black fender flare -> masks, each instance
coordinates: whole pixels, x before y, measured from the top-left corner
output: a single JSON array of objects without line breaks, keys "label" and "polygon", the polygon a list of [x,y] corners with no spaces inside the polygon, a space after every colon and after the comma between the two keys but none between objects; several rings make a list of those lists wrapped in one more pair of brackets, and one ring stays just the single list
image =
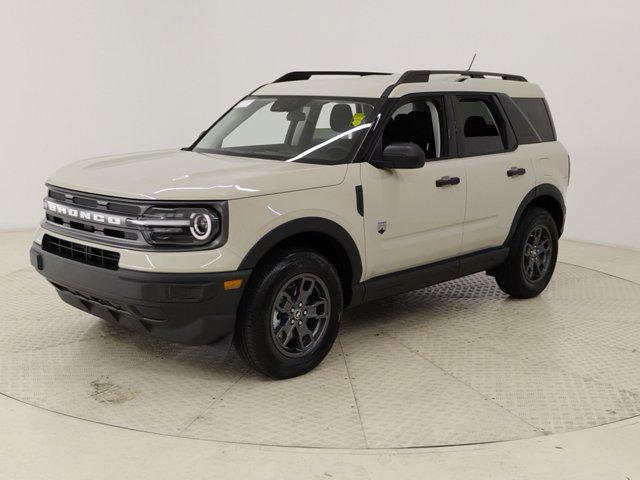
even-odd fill
[{"label": "black fender flare", "polygon": [[239,270],[250,269],[254,268],[267,252],[279,243],[295,235],[307,233],[317,233],[329,236],[339,243],[346,253],[351,265],[352,279],[351,283],[354,285],[360,282],[363,268],[359,250],[355,242],[351,236],[344,228],[334,221],[320,217],[305,217],[289,221],[276,227],[263,236],[247,253],[238,267]]},{"label": "black fender flare", "polygon": [[519,205],[510,228],[508,235],[503,245],[508,245],[515,233],[518,224],[526,208],[538,197],[547,196],[552,197],[557,202],[561,209],[562,213],[562,223],[559,229],[559,234],[561,234],[564,224],[564,220],[566,213],[566,208],[563,196],[558,188],[551,184],[545,183],[535,187],[527,193]]}]

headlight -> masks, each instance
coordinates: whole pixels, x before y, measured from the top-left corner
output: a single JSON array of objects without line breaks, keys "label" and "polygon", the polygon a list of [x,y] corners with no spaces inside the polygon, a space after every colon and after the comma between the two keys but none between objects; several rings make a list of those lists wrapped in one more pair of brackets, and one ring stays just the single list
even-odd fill
[{"label": "headlight", "polygon": [[221,225],[219,213],[211,209],[199,207],[184,207],[176,208],[152,207],[145,212],[140,219],[128,219],[127,224],[139,227],[147,242],[153,245],[178,246],[201,246],[209,243],[216,239],[220,233]]},{"label": "headlight", "polygon": [[190,229],[191,234],[198,240],[206,240],[210,238],[214,229],[212,218],[211,214],[207,213],[199,212],[197,213],[192,213],[190,217],[191,222]]}]

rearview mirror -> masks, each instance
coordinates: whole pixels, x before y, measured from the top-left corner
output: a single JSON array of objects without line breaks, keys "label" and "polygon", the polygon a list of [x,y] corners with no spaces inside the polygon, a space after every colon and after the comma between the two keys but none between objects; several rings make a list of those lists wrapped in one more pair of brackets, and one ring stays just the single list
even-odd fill
[{"label": "rearview mirror", "polygon": [[413,143],[399,143],[389,144],[384,150],[381,159],[374,159],[369,162],[377,168],[392,169],[409,169],[422,168],[425,164],[425,153],[419,146]]},{"label": "rearview mirror", "polygon": [[300,122],[305,121],[306,117],[305,113],[299,110],[295,110],[297,111],[291,111],[287,114],[286,119],[291,122],[295,121],[296,122]]}]

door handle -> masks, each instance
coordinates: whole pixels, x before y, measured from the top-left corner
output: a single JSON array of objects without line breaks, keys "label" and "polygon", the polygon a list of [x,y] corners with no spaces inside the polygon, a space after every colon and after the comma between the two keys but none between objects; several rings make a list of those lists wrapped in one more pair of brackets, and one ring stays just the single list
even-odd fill
[{"label": "door handle", "polygon": [[526,172],[525,168],[517,167],[512,167],[506,172],[508,177],[512,177],[522,175],[524,175]]},{"label": "door handle", "polygon": [[440,179],[436,180],[435,185],[436,183],[436,187],[442,187],[450,185],[457,185],[461,182],[459,177],[453,177],[445,176]]}]

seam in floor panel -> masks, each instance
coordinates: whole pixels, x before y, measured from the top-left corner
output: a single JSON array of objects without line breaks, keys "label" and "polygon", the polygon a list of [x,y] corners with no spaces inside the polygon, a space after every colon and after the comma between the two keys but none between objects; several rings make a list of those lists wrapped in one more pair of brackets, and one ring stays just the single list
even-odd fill
[{"label": "seam in floor panel", "polygon": [[383,333],[409,351],[435,367],[451,378],[468,388],[480,396],[485,400],[490,402],[506,412],[516,419],[530,427],[541,434],[547,435],[549,433],[542,428],[530,423],[505,407],[484,394],[460,379],[450,372],[449,372],[439,365],[423,355],[418,351],[412,349],[394,336],[385,332]]},{"label": "seam in floor panel", "polygon": [[340,347],[347,374],[347,376],[355,404],[362,432],[365,445],[365,448],[369,449],[369,445],[367,440],[366,433],[363,421],[354,387],[351,378],[351,376],[347,361],[345,352],[339,334],[338,336],[338,340]]}]

